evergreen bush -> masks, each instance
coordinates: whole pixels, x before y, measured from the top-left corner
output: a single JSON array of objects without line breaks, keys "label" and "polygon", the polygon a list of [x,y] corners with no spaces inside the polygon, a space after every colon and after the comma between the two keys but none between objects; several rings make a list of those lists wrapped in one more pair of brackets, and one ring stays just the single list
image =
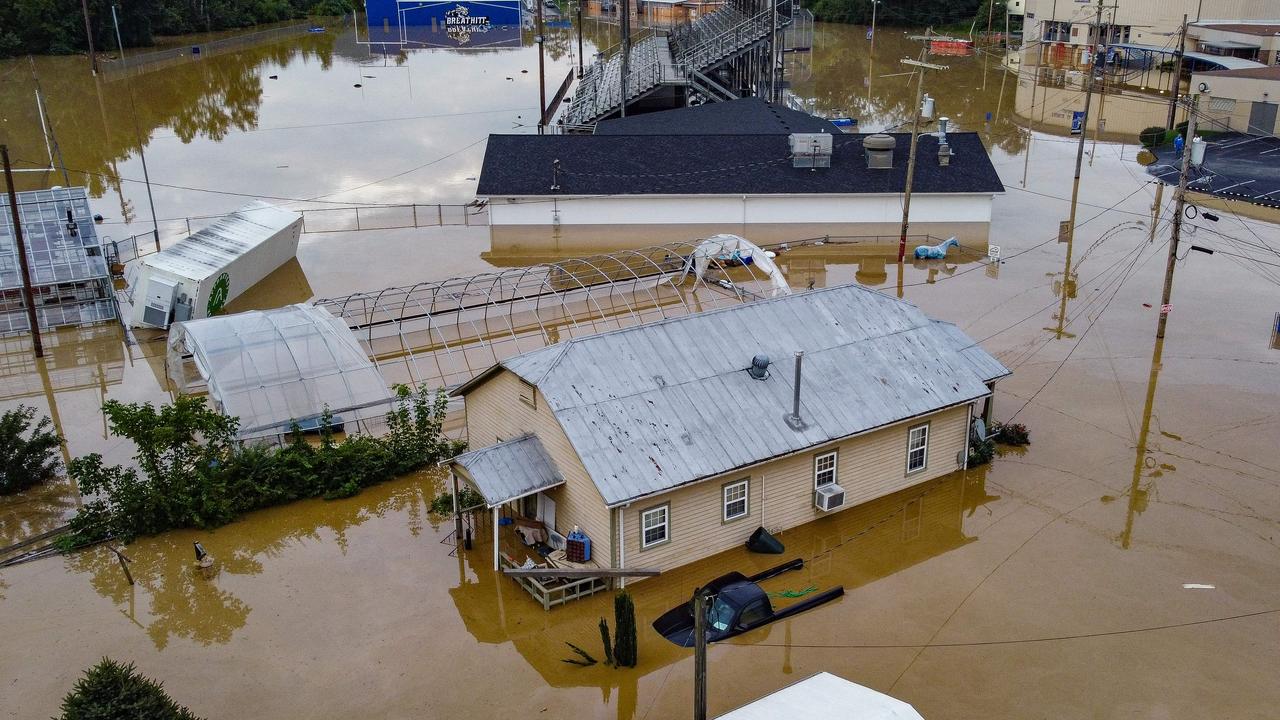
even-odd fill
[{"label": "evergreen bush", "polygon": [[613,658],[617,667],[635,667],[637,663],[637,639],[634,606],[631,596],[626,590],[619,590],[615,596],[615,632]]},{"label": "evergreen bush", "polygon": [[125,665],[104,657],[103,660],[85,672],[62,702],[60,720],[200,720],[191,711],[172,700],[164,690],[162,684],[136,672],[133,663]]},{"label": "evergreen bush", "polygon": [[1139,139],[1142,145],[1147,148],[1154,148],[1158,147],[1164,143],[1167,132],[1166,128],[1162,126],[1152,126],[1146,128],[1139,133]]},{"label": "evergreen bush", "polygon": [[59,435],[51,430],[52,423],[48,417],[43,417],[32,427],[35,409],[21,405],[15,409],[9,410],[0,415],[0,495],[15,493],[51,479],[56,475],[59,464],[56,456],[62,440]]}]

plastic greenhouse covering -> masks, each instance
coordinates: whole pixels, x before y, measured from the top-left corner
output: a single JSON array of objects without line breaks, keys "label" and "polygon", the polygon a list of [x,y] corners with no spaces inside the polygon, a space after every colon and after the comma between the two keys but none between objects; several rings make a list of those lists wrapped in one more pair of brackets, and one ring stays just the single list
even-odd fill
[{"label": "plastic greenhouse covering", "polygon": [[[190,321],[174,325],[168,341],[167,373],[181,393],[198,391],[203,383],[215,407],[225,414],[240,418],[240,438],[263,437],[286,433],[294,421],[313,426],[327,407],[334,414],[334,425],[343,424],[350,429],[361,420],[384,416],[394,396],[380,372],[368,357],[345,323],[322,308],[300,304],[267,311],[253,311]],[[188,372],[188,361],[192,362],[198,378]]]}]

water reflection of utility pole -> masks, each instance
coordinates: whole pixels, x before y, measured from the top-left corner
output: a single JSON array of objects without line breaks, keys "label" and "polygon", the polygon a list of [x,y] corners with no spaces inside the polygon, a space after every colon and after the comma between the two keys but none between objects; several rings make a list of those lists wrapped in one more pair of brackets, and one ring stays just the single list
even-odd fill
[{"label": "water reflection of utility pole", "polygon": [[1120,537],[1122,548],[1129,549],[1136,515],[1145,509],[1147,491],[1140,487],[1142,471],[1145,466],[1148,438],[1158,377],[1161,367],[1161,361],[1164,339],[1156,337],[1150,369],[1141,429],[1138,438],[1131,484],[1129,491],[1125,525]]},{"label": "water reflection of utility pole", "polygon": [[[130,101],[132,118],[139,149],[139,155],[144,175],[144,179],[153,222],[153,227],[155,248],[158,253],[160,248],[158,229],[158,219],[155,210],[145,155],[145,150],[137,121],[137,114],[133,91],[133,75],[129,74],[126,81]],[[121,61],[123,64],[125,57],[115,5],[112,4],[112,17],[115,29]],[[123,70],[128,73],[127,65]]]}]

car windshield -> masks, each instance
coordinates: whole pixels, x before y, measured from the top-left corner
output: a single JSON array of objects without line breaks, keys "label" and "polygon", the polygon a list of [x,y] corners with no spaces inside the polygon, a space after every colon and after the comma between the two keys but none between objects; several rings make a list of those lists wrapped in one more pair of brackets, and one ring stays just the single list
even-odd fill
[{"label": "car windshield", "polygon": [[734,612],[734,608],[724,601],[717,597],[714,601],[708,613],[708,619],[712,627],[718,631],[724,631],[729,628],[733,620]]}]

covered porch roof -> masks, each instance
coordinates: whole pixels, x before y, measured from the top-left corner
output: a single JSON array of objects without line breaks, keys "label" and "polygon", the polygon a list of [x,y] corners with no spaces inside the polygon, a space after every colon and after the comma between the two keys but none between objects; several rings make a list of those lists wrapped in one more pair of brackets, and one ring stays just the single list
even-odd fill
[{"label": "covered porch roof", "polygon": [[472,485],[484,498],[488,507],[492,509],[514,500],[564,484],[564,479],[536,436],[527,434],[518,438],[465,453],[454,458],[450,464],[455,473]]}]

